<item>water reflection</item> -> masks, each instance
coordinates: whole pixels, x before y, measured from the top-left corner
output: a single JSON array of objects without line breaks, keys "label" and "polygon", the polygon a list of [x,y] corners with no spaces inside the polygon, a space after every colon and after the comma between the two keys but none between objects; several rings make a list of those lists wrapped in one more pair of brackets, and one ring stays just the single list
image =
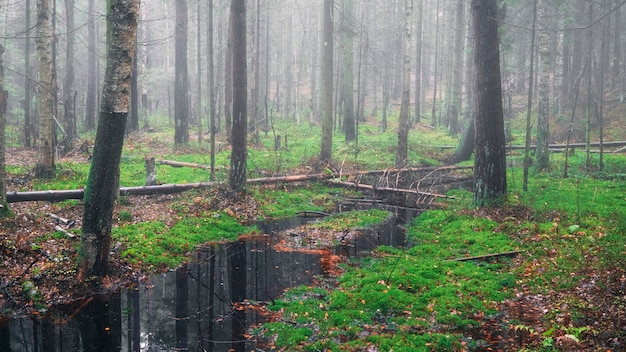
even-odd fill
[{"label": "water reflection", "polygon": [[[0,352],[120,351],[252,351],[256,349],[255,341],[246,338],[247,327],[264,321],[264,317],[254,310],[241,309],[241,302],[254,301],[270,304],[288,288],[305,284],[313,284],[316,276],[323,275],[321,251],[277,251],[273,249],[272,236],[259,237],[202,249],[191,263],[174,271],[153,276],[150,281],[108,296],[95,296],[67,307],[54,315],[32,319],[25,318],[0,321]],[[394,222],[387,227],[372,230],[333,249],[336,254],[354,256],[380,245],[404,245],[404,236],[398,232]]]}]

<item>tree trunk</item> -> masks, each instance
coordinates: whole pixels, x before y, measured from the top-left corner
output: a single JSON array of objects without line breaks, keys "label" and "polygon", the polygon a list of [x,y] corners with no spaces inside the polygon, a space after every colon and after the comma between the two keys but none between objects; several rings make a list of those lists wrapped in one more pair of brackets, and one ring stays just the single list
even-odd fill
[{"label": "tree trunk", "polygon": [[76,137],[76,124],[75,101],[75,90],[74,85],[75,81],[74,64],[73,58],[75,55],[74,49],[75,43],[74,12],[75,0],[65,0],[66,20],[67,41],[66,52],[66,75],[64,87],[65,101],[65,129],[66,135],[64,143],[66,153],[72,150],[74,141]]},{"label": "tree trunk", "polygon": [[352,24],[354,20],[353,0],[346,0],[344,4],[344,13],[343,18],[344,22],[342,39],[344,44],[343,51],[343,91],[344,113],[344,126],[345,142],[356,140],[354,101],[354,77],[353,73],[354,51],[354,42],[353,38],[355,29]]},{"label": "tree trunk", "polygon": [[401,167],[406,166],[408,157],[408,138],[409,126],[410,104],[411,62],[410,54],[411,48],[411,21],[413,9],[413,0],[404,0],[404,13],[403,40],[403,64],[402,87],[402,91],[401,108],[399,117],[398,136],[398,146],[395,163],[397,167]]},{"label": "tree trunk", "polygon": [[247,54],[246,39],[246,9],[245,0],[231,0],[231,15],[232,45],[232,74],[233,100],[232,105],[233,119],[231,136],[232,142],[232,149],[230,161],[230,169],[229,182],[232,189],[238,192],[246,191],[247,161],[247,76],[246,56]]},{"label": "tree trunk", "polygon": [[110,0],[107,15],[107,62],[99,122],[90,170],[85,189],[82,230],[80,249],[80,274],[83,279],[93,275],[102,276],[107,275],[110,249],[113,207],[119,190],[119,167],[129,106],[130,78],[132,74],[132,62],[134,58],[140,0]]},{"label": "tree trunk", "polygon": [[25,74],[24,79],[24,94],[25,94],[23,107],[24,111],[24,146],[28,148],[32,146],[31,138],[33,133],[31,112],[32,102],[32,97],[31,95],[33,83],[32,85],[33,78],[31,76],[31,66],[30,61],[31,57],[30,48],[31,40],[30,36],[31,24],[31,0],[25,0],[25,25],[24,38],[25,42],[24,51],[24,70]]},{"label": "tree trunk", "polygon": [[499,206],[505,201],[507,189],[506,174],[506,160],[501,85],[497,9],[497,0],[471,0],[473,20],[474,38],[475,91],[475,134],[475,150],[474,203],[478,206]]},{"label": "tree trunk", "polygon": [[209,0],[208,7],[208,29],[207,42],[208,73],[208,78],[207,82],[209,99],[209,119],[210,141],[210,180],[213,181],[215,177],[215,147],[216,127],[215,115],[216,110],[215,83],[214,75],[215,77],[214,54],[214,30],[213,7],[213,0]]},{"label": "tree trunk", "polygon": [[[225,59],[224,78],[224,112],[225,128],[228,140],[231,141],[232,123],[233,90],[233,49],[233,34],[234,28],[232,28],[232,18],[229,19]],[[229,17],[232,17],[232,11]]]},{"label": "tree trunk", "polygon": [[332,158],[332,144],[333,122],[333,49],[333,16],[334,0],[324,0],[323,12],[322,39],[322,51],[323,55],[322,64],[322,111],[323,116],[322,121],[322,136],[320,158],[323,162],[330,162]]},{"label": "tree trunk", "polygon": [[534,62],[535,44],[536,30],[535,32],[537,17],[537,5],[539,0],[534,0],[533,11],[533,18],[531,40],[530,66],[529,71],[529,88],[527,98],[527,107],[525,137],[525,146],[523,166],[523,190],[528,191],[528,180],[530,164],[530,157],[531,133],[531,126],[532,128],[531,119],[532,105],[534,81]]},{"label": "tree trunk", "polygon": [[450,105],[450,108],[448,112],[448,124],[450,133],[454,135],[458,134],[460,131],[459,116],[461,112],[462,100],[462,85],[464,54],[463,46],[465,38],[465,6],[466,0],[457,0],[456,4],[455,19],[455,30],[453,56],[452,73]]},{"label": "tree trunk", "polygon": [[189,86],[187,56],[188,24],[187,0],[176,0],[175,53],[175,87],[174,108],[175,112],[174,116],[175,124],[175,144],[185,144],[189,142]]},{"label": "tree trunk", "polygon": [[203,138],[202,124],[202,120],[204,113],[202,95],[202,43],[201,29],[202,25],[201,20],[202,20],[201,13],[201,2],[198,1],[196,11],[197,11],[196,18],[197,25],[196,30],[197,40],[196,44],[197,50],[197,72],[196,76],[197,82],[197,130],[198,128],[197,134],[198,144],[201,145]]},{"label": "tree trunk", "polygon": [[37,0],[38,15],[37,28],[37,48],[39,72],[39,79],[38,94],[40,121],[40,141],[36,171],[36,177],[49,178],[53,176],[55,170],[54,149],[55,151],[54,124],[54,100],[53,96],[54,88],[54,79],[52,70],[51,43],[53,33],[50,24],[50,4],[49,0]]},{"label": "tree trunk", "polygon": [[[550,164],[549,151],[548,147],[550,134],[549,124],[550,102],[550,50],[549,46],[550,42],[550,33],[542,29],[539,33],[539,41],[538,45],[539,55],[539,93],[538,114],[537,137],[537,148],[536,152],[537,158],[537,170],[547,170]],[[540,0],[537,11],[540,23],[549,23],[548,12],[549,0]]]},{"label": "tree trunk", "polygon": [[98,74],[96,66],[96,15],[95,0],[88,0],[88,15],[87,28],[88,32],[87,37],[88,44],[87,64],[88,68],[87,77],[86,107],[85,118],[85,130],[91,131],[95,128],[96,116],[96,112],[97,80]]},{"label": "tree trunk", "polygon": [[5,150],[5,140],[6,118],[6,113],[8,93],[4,88],[4,62],[3,55],[5,50],[3,45],[0,44],[0,218],[9,214],[9,208],[6,199],[6,189]]},{"label": "tree trunk", "polygon": [[416,52],[415,77],[414,106],[415,113],[414,120],[415,123],[421,123],[421,111],[422,79],[422,55],[423,33],[423,1],[417,0],[417,21],[415,38],[416,36]]}]

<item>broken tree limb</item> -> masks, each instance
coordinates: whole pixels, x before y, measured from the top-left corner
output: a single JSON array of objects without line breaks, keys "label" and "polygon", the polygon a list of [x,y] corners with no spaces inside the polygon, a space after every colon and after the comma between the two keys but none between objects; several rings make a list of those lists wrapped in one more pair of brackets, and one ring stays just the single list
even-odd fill
[{"label": "broken tree limb", "polygon": [[75,220],[71,220],[64,218],[52,213],[47,213],[46,215],[52,218],[58,222],[70,227],[74,226],[76,222]]},{"label": "broken tree limb", "polygon": [[410,189],[406,189],[386,187],[378,187],[371,185],[352,182],[341,181],[333,180],[329,180],[330,183],[337,185],[341,185],[349,187],[353,187],[372,190],[375,191],[398,192],[403,193],[413,194],[421,196],[426,196],[435,198],[452,199],[456,199],[455,197],[446,195],[428,192],[424,192],[416,190]]},{"label": "broken tree limb", "polygon": [[521,251],[507,251],[509,252],[504,252],[477,256],[458,258],[447,260],[448,261],[465,261],[480,260],[484,260],[493,259],[501,257],[509,257],[507,258],[513,257],[518,255],[523,252]]},{"label": "broken tree limb", "polygon": [[65,234],[67,238],[74,239],[76,236],[73,234],[64,229],[60,226],[59,225],[55,225],[54,230],[62,233]]},{"label": "broken tree limb", "polygon": [[188,162],[184,162],[168,160],[156,160],[157,163],[162,165],[166,165],[174,167],[189,167],[210,170],[210,166],[208,165],[192,163]]}]

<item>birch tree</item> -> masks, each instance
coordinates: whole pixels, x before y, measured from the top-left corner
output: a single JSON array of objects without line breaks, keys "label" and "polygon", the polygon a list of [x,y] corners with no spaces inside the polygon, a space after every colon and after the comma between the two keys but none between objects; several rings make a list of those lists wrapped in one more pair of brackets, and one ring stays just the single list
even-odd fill
[{"label": "birch tree", "polygon": [[120,161],[130,100],[130,86],[135,50],[140,0],[109,0],[107,10],[107,60],[98,125],[91,166],[84,193],[82,232],[79,254],[80,277],[85,278],[92,276],[105,276],[108,271],[110,251],[113,208],[119,191]]}]

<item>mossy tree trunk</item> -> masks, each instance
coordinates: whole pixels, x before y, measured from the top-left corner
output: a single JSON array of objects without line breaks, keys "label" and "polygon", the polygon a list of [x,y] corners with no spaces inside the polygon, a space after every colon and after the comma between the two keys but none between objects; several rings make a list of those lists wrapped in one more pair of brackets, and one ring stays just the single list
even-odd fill
[{"label": "mossy tree trunk", "polygon": [[507,189],[506,174],[506,164],[504,126],[502,102],[497,11],[497,0],[472,0],[471,4],[473,17],[475,81],[474,91],[475,95],[475,146],[474,189],[474,203],[478,206],[499,206],[505,201]]},{"label": "mossy tree trunk", "polygon": [[246,54],[247,49],[246,42],[246,9],[245,0],[231,0],[231,12],[232,48],[232,84],[233,90],[232,113],[232,131],[231,135],[232,143],[232,149],[230,163],[230,169],[229,182],[232,189],[239,192],[245,191],[246,185],[247,163],[247,77]]},{"label": "mossy tree trunk", "polygon": [[109,0],[107,19],[107,62],[100,113],[91,166],[84,194],[84,202],[82,232],[80,248],[80,273],[83,278],[94,275],[103,276],[107,274],[110,248],[113,207],[118,194],[119,184],[119,167],[127,117],[129,109],[131,79],[136,39],[138,15],[140,0]]},{"label": "mossy tree trunk", "polygon": [[95,127],[96,119],[97,81],[96,48],[96,11],[95,0],[88,0],[87,40],[88,44],[87,64],[88,68],[87,77],[86,105],[84,129],[91,132]]},{"label": "mossy tree trunk", "polygon": [[53,95],[55,83],[52,69],[51,48],[51,42],[53,34],[50,23],[50,0],[37,0],[37,36],[36,40],[37,46],[39,76],[38,95],[40,122],[40,137],[39,144],[38,159],[35,171],[37,177],[49,178],[53,176],[55,170],[54,149],[55,144],[54,137],[54,100]]}]

